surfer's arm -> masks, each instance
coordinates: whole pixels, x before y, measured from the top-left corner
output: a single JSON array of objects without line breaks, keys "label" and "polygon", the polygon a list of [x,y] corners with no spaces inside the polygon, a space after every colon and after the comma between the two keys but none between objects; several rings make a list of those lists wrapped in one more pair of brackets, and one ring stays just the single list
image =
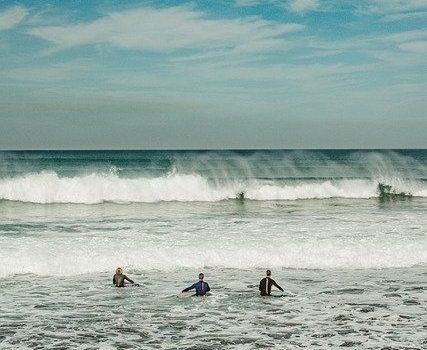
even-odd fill
[{"label": "surfer's arm", "polygon": [[209,292],[210,290],[209,284],[207,282],[206,285],[207,287],[206,292]]},{"label": "surfer's arm", "polygon": [[125,275],[124,278],[126,280],[133,284],[134,284],[134,281],[130,279]]},{"label": "surfer's arm", "polygon": [[272,284],[281,291],[283,292],[284,291],[282,287],[281,287],[273,280],[272,279]]},{"label": "surfer's arm", "polygon": [[188,292],[189,291],[195,288],[196,286],[196,284],[191,285],[193,286],[188,287],[183,290],[182,289],[182,293]]},{"label": "surfer's arm", "polygon": [[113,276],[113,284],[116,284],[116,278],[117,277]]}]

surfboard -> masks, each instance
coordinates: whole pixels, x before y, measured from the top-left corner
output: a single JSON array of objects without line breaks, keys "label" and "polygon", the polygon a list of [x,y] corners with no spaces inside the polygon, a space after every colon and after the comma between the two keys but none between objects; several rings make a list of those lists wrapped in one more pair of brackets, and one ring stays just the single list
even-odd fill
[{"label": "surfboard", "polygon": [[182,292],[176,295],[179,298],[185,298],[192,297],[194,294],[193,290],[192,292],[183,292],[182,294]]},{"label": "surfboard", "polygon": [[283,297],[287,295],[283,292],[279,291],[272,291],[270,294],[271,297]]},{"label": "surfboard", "polygon": [[[182,298],[184,298],[196,296],[194,291],[188,291],[190,292],[179,293],[177,296],[177,297]],[[203,296],[210,296],[211,294],[212,293],[208,292]]]},{"label": "surfboard", "polygon": [[125,283],[125,285],[123,286],[128,287],[140,287],[140,284],[136,283],[133,284],[129,283]]}]

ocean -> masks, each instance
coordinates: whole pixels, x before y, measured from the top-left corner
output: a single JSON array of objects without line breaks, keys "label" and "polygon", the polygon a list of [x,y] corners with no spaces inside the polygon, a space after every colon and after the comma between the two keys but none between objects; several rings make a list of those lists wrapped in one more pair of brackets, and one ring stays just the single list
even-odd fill
[{"label": "ocean", "polygon": [[[294,349],[298,348],[423,349],[427,348],[427,150],[301,150],[237,151],[1,151],[0,159],[0,349]],[[267,268],[272,270],[272,277],[286,290],[283,297],[259,297],[258,285]],[[205,297],[182,296],[179,291],[195,282],[199,272],[204,272],[212,294]],[[130,288],[113,288],[112,277],[117,266],[141,286]]]}]

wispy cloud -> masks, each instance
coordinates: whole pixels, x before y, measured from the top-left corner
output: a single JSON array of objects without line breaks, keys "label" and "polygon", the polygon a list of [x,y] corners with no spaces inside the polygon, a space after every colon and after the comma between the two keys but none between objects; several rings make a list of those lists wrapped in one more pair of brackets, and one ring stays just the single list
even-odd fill
[{"label": "wispy cloud", "polygon": [[395,13],[410,12],[418,11],[427,9],[427,1],[425,0],[373,0],[365,3],[362,7],[366,10],[372,13],[385,14]]},{"label": "wispy cloud", "polygon": [[16,6],[9,8],[1,12],[0,13],[0,31],[10,29],[14,27],[20,23],[27,15],[28,13],[27,9],[21,6]]},{"label": "wispy cloud", "polygon": [[386,15],[381,19],[385,22],[395,22],[405,20],[427,19],[427,11],[421,11],[419,12],[409,12]]},{"label": "wispy cloud", "polygon": [[[409,48],[411,43],[416,42],[418,47],[427,40],[427,29],[417,29],[415,30],[398,31],[388,34],[376,33],[360,35],[338,40],[325,40],[314,37],[308,39],[304,41],[299,42],[300,47],[308,49],[310,52],[304,55],[308,57],[326,57],[330,55],[349,54],[355,55],[356,54],[363,55],[365,60],[370,58],[370,53],[374,53],[374,58],[378,59],[377,52],[387,52],[388,57],[395,55],[404,48]],[[411,52],[419,52],[414,50]]]},{"label": "wispy cloud", "polygon": [[421,18],[425,18],[427,13],[427,1],[425,0],[372,0],[373,1],[363,2],[356,4],[356,7],[361,14],[372,14],[382,16],[382,20],[386,22],[392,22],[410,19]]},{"label": "wispy cloud", "polygon": [[401,50],[413,52],[423,54],[427,54],[427,41],[412,41],[414,42],[404,43],[398,46]]},{"label": "wispy cloud", "polygon": [[314,9],[318,8],[319,4],[318,0],[291,0],[288,5],[290,10],[295,12],[302,13],[308,11],[314,10]]},{"label": "wispy cloud", "polygon": [[239,7],[248,7],[262,5],[273,5],[285,9],[292,12],[303,13],[309,11],[316,10],[319,6],[319,0],[235,0],[235,5]]},{"label": "wispy cloud", "polygon": [[200,80],[213,82],[224,81],[241,81],[252,82],[256,81],[266,84],[275,83],[283,86],[289,83],[293,86],[297,86],[299,89],[324,91],[325,88],[337,87],[342,85],[343,80],[350,80],[350,77],[356,74],[369,71],[375,68],[376,64],[361,65],[329,64],[307,64],[303,65],[295,64],[277,64],[261,65],[231,66],[220,63],[204,63],[191,66],[183,67],[183,75],[188,75]]},{"label": "wispy cloud", "polygon": [[276,0],[235,0],[235,6],[240,7],[245,7],[256,6],[262,4],[266,4],[271,3]]},{"label": "wispy cloud", "polygon": [[420,30],[415,30],[398,32],[390,34],[385,36],[379,37],[386,41],[396,42],[399,43],[417,40],[423,39],[427,39],[427,29],[418,29]]},{"label": "wispy cloud", "polygon": [[99,19],[89,22],[59,26],[50,26],[31,28],[28,33],[53,43],[58,50],[92,44],[107,44],[120,49],[126,49],[147,50],[161,52],[169,52],[182,49],[198,49],[202,50],[215,49],[244,49],[250,47],[260,48],[264,45],[269,46],[270,40],[280,40],[284,34],[302,29],[303,25],[292,23],[279,23],[255,17],[232,19],[209,19],[205,13],[186,6],[177,6],[179,7],[159,8],[144,7],[125,11],[111,13]]}]

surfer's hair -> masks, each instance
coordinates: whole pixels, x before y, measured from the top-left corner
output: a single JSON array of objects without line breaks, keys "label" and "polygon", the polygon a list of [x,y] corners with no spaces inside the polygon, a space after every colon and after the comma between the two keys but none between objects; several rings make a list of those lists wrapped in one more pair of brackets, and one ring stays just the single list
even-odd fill
[{"label": "surfer's hair", "polygon": [[116,274],[122,274],[123,272],[122,268],[120,267],[119,266],[116,270]]},{"label": "surfer's hair", "polygon": [[267,276],[271,276],[271,270],[266,270],[266,274]]},{"label": "surfer's hair", "polygon": [[199,279],[203,279],[204,277],[204,273],[200,272],[199,275]]}]

